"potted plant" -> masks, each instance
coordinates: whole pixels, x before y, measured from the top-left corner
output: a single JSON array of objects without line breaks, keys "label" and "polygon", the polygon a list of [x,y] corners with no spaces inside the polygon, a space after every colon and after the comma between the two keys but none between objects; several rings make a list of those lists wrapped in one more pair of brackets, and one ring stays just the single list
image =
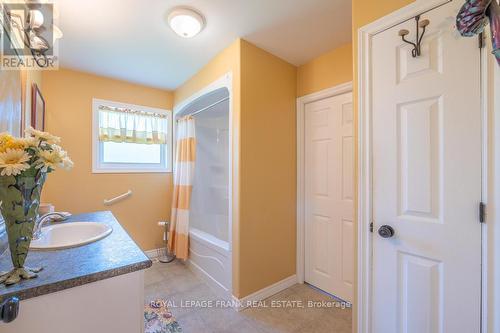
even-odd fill
[{"label": "potted plant", "polygon": [[24,138],[16,138],[7,133],[0,133],[0,212],[5,220],[13,269],[9,272],[0,273],[0,282],[9,285],[17,283],[22,279],[28,279],[36,277],[41,268],[37,269],[25,267],[24,264],[28,253],[34,227],[38,214],[42,189],[48,173],[58,168],[71,169],[73,164],[66,152],[59,146],[60,138],[44,132],[29,128]]}]

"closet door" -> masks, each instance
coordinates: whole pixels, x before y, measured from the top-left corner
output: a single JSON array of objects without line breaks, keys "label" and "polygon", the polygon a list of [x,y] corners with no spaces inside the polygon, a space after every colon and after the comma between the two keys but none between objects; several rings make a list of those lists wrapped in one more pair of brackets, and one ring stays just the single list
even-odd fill
[{"label": "closet door", "polygon": [[346,301],[352,302],[353,298],[354,264],[354,228],[353,224],[354,164],[353,119],[352,94],[348,93],[307,104],[305,110],[305,281],[315,286]]}]

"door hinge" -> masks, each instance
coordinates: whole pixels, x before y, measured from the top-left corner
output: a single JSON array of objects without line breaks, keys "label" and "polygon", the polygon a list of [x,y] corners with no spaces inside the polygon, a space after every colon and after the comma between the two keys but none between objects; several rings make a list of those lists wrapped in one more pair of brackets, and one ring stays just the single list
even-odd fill
[{"label": "door hinge", "polygon": [[484,48],[485,46],[485,41],[484,32],[483,32],[478,35],[478,45],[480,49]]},{"label": "door hinge", "polygon": [[370,232],[372,232],[373,234],[374,225],[372,221],[369,226]]},{"label": "door hinge", "polygon": [[479,207],[479,219],[480,223],[486,223],[486,204],[482,202],[480,202]]}]

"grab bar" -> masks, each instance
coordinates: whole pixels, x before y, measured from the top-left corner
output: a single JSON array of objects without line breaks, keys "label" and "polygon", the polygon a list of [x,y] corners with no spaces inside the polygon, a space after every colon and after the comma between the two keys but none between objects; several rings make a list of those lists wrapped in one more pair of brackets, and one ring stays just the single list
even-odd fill
[{"label": "grab bar", "polygon": [[107,200],[106,199],[103,201],[104,205],[108,206],[113,204],[116,202],[126,198],[133,194],[131,190],[127,190],[129,191],[125,193],[114,198]]}]

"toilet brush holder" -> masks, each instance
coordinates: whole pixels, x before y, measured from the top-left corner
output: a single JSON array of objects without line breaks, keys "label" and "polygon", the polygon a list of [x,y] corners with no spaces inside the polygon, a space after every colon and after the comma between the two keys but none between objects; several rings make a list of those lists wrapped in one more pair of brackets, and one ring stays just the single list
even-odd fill
[{"label": "toilet brush holder", "polygon": [[158,261],[162,263],[169,263],[175,260],[175,255],[174,255],[169,252],[168,245],[168,232],[170,223],[165,221],[162,221],[158,223],[158,225],[164,228],[164,234],[163,239],[165,243],[165,247],[161,254],[159,254]]}]

